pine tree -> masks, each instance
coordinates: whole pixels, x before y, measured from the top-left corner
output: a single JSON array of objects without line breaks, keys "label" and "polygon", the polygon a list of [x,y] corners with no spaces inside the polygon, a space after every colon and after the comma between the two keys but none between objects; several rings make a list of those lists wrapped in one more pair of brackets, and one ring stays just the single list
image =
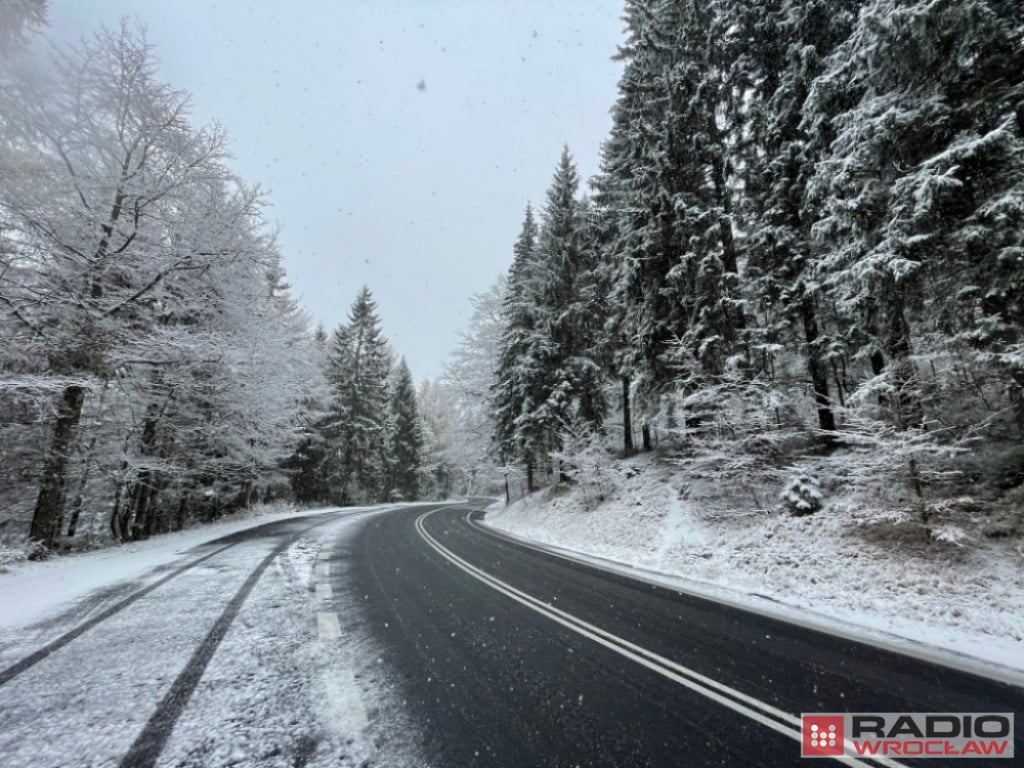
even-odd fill
[{"label": "pine tree", "polygon": [[423,427],[411,374],[403,357],[394,373],[390,402],[392,428],[389,451],[389,462],[391,469],[391,496],[405,500],[417,500],[420,495],[419,481],[423,458]]},{"label": "pine tree", "polygon": [[623,261],[615,292],[626,304],[627,329],[636,350],[635,358],[647,411],[656,410],[656,394],[683,377],[695,388],[702,377],[721,375],[727,364],[744,363],[743,335],[746,321],[739,281],[739,261],[733,221],[734,178],[729,149],[740,134],[735,95],[723,49],[729,35],[717,2],[646,2],[638,0],[627,5],[627,44],[619,52],[625,65],[613,114],[613,132],[604,148],[601,190],[615,202],[617,219],[609,257]]},{"label": "pine tree", "polygon": [[586,281],[594,269],[594,253],[587,243],[583,204],[577,198],[579,175],[566,146],[555,171],[538,228],[529,206],[515,250],[503,309],[504,331],[494,390],[497,442],[506,461],[522,460],[527,466],[528,486],[532,488],[537,461],[546,462],[549,452],[559,449],[565,429],[600,429],[604,418],[603,371],[597,339],[601,325],[594,312],[595,298]]},{"label": "pine tree", "polygon": [[531,206],[527,205],[520,234],[513,248],[513,262],[510,268],[502,304],[502,324],[501,351],[496,368],[492,394],[495,417],[495,440],[503,465],[520,460],[526,465],[529,489],[533,491],[533,472],[540,447],[532,433],[521,429],[521,420],[528,401],[528,383],[533,380],[533,343],[535,339],[537,281],[534,275],[538,230]]},{"label": "pine tree", "polygon": [[327,379],[332,391],[330,413],[323,432],[333,454],[328,466],[329,483],[337,503],[348,504],[379,500],[385,496],[387,488],[388,388],[391,355],[386,338],[382,334],[375,301],[368,288],[363,287],[350,309],[347,323],[337,327],[328,348]]},{"label": "pine tree", "polygon": [[6,57],[24,46],[30,35],[45,24],[46,16],[46,0],[20,0],[16,2],[5,0],[0,18],[0,58]]},{"label": "pine tree", "polygon": [[742,249],[747,259],[751,294],[765,319],[755,342],[768,358],[774,349],[801,344],[816,407],[819,427],[829,432],[836,427],[828,375],[829,355],[835,348],[823,315],[820,283],[811,272],[813,249],[811,226],[816,217],[804,204],[805,191],[825,147],[802,127],[803,108],[814,79],[822,73],[827,58],[848,37],[864,0],[815,0],[776,0],[766,3],[733,2],[730,8],[741,49],[730,56],[744,71],[743,78],[753,86],[745,90],[747,137],[738,148],[742,160],[746,238]]},{"label": "pine tree", "polygon": [[593,267],[593,252],[586,247],[584,207],[578,199],[579,175],[569,151],[565,146],[546,196],[535,258],[538,295],[534,347],[538,364],[533,374],[538,377],[533,388],[538,394],[533,412],[524,414],[545,437],[550,448],[558,447],[560,440],[559,433],[579,422],[586,427],[599,428],[603,422],[605,409],[602,388],[603,371],[594,354],[595,340],[599,326],[593,311],[593,302],[585,282]]},{"label": "pine tree", "polygon": [[[913,359],[915,339],[926,328],[943,328],[998,351],[1012,346],[1019,338],[1021,281],[1019,264],[1024,216],[1020,106],[1023,99],[1021,38],[1024,14],[1018,3],[992,1],[874,0],[863,10],[848,40],[836,50],[811,92],[805,125],[811,131],[831,138],[827,154],[808,190],[823,215],[813,230],[822,247],[815,266],[818,274],[858,326],[852,340],[860,354],[870,358],[876,375],[886,366],[894,396],[888,399],[895,422],[906,427],[922,423],[922,401]],[[1024,379],[1011,380],[1024,430]]]}]

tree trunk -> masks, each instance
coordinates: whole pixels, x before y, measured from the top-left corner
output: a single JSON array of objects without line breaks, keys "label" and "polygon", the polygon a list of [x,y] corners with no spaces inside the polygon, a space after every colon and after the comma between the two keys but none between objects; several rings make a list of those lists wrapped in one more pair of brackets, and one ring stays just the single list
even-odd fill
[{"label": "tree trunk", "polygon": [[187,513],[188,501],[189,496],[187,492],[180,496],[174,526],[175,524],[174,530],[179,531],[183,529],[185,525]]},{"label": "tree trunk", "polygon": [[819,334],[814,308],[809,299],[802,302],[801,311],[807,346],[807,354],[808,370],[811,378],[817,409],[819,425],[822,430],[830,432],[836,430],[835,418],[830,405],[829,389],[827,372],[819,357],[816,345]]},{"label": "tree trunk", "polygon": [[527,469],[527,488],[529,494],[535,491],[534,469],[534,464],[532,456],[529,456],[526,463]]},{"label": "tree trunk", "polygon": [[141,540],[147,537],[146,531],[149,526],[149,521],[151,498],[151,476],[149,470],[144,470],[140,475],[136,490],[132,517],[131,536],[132,540]]},{"label": "tree trunk", "polygon": [[111,512],[110,523],[110,528],[112,535],[116,541],[121,542],[126,541],[125,520],[121,510],[121,502],[126,484],[127,462],[122,460],[121,471],[121,475],[116,487],[114,501]]},{"label": "tree trunk", "polygon": [[[72,505],[71,515],[66,536],[72,539],[76,534],[85,501],[85,494],[90,477],[98,438],[98,431],[94,429],[84,456],[84,467]],[[106,385],[101,391],[98,406],[102,410],[106,397]]]},{"label": "tree trunk", "polygon": [[910,326],[905,317],[903,297],[899,294],[893,304],[890,320],[888,347],[893,382],[896,394],[895,401],[892,405],[897,424],[902,428],[922,428],[924,421],[924,412],[916,369],[911,359],[912,347],[910,336]]},{"label": "tree trunk", "polygon": [[642,426],[642,438],[643,450],[647,452],[652,451],[652,442],[650,425],[645,422]]},{"label": "tree trunk", "polygon": [[84,387],[73,385],[65,388],[61,398],[51,444],[45,459],[40,482],[40,487],[30,531],[31,538],[50,548],[59,534],[62,520],[62,506],[66,480],[68,453],[75,429],[80,419],[85,397]]},{"label": "tree trunk", "polygon": [[1015,419],[1018,430],[1021,436],[1024,437],[1024,373],[1018,371],[1010,370],[1010,382],[1008,390],[1009,397],[1014,409]]},{"label": "tree trunk", "polygon": [[[134,522],[132,529],[132,538],[136,540],[147,538],[152,534],[155,527],[153,497],[155,496],[154,487],[157,478],[153,470],[148,467],[140,471],[134,496],[133,512]],[[157,431],[158,410],[155,404],[150,404],[147,409],[147,416],[143,427],[141,443],[141,453],[144,458],[154,456]]]},{"label": "tree trunk", "polygon": [[622,380],[622,401],[623,423],[623,436],[624,456],[627,457],[634,455],[635,450],[632,431],[630,402],[631,394],[629,377],[623,375]]},{"label": "tree trunk", "polygon": [[839,368],[833,361],[831,365],[834,380],[836,385],[836,392],[840,407],[845,409],[844,386],[844,374],[840,372]]}]

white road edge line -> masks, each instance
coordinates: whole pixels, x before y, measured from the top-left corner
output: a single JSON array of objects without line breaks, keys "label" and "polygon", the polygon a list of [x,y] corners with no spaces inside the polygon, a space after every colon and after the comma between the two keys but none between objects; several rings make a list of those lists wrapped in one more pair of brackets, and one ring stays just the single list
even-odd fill
[{"label": "white road edge line", "polygon": [[351,736],[364,730],[369,724],[368,715],[353,673],[346,668],[324,676],[324,690],[326,702],[325,715],[330,725],[336,732],[345,736]]},{"label": "white road edge line", "polygon": [[[526,536],[475,521],[469,521],[473,527],[485,534],[569,562],[600,570],[681,594],[731,607],[815,632],[829,635],[1001,683],[1006,683],[1018,688],[1024,687],[1024,671],[981,660],[957,650],[928,645],[922,641],[890,633],[887,639],[868,628],[843,628],[836,618],[801,608],[794,604],[775,601],[762,595],[754,595],[782,606],[782,610],[741,600],[722,594],[714,594],[669,578],[659,579],[657,574],[643,568],[603,557],[572,552],[562,547],[532,540]],[[800,617],[796,612],[801,612],[818,619]]]},{"label": "white road edge line", "polygon": [[340,625],[337,614],[330,612],[318,612],[317,616],[318,632],[321,639],[337,639],[341,637],[341,632]]},{"label": "white road edge line", "polygon": [[[603,646],[608,648],[730,709],[801,743],[800,718],[714,680],[541,601],[484,572],[448,550],[428,533],[423,524],[424,519],[446,508],[442,508],[421,514],[415,521],[415,528],[423,540],[443,557],[478,580],[510,598]],[[832,758],[843,765],[859,767],[877,764],[891,768],[907,768],[903,764],[888,758],[871,758],[871,763],[850,757]]]},{"label": "white road edge line", "polygon": [[333,598],[333,590],[330,583],[317,583],[315,586],[315,596],[319,599],[327,600]]}]

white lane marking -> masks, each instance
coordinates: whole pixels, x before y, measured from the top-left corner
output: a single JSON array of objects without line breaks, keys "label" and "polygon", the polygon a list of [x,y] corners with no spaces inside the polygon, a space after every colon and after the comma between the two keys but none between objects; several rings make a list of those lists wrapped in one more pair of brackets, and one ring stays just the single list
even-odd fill
[{"label": "white lane marking", "polygon": [[331,584],[327,583],[317,583],[315,586],[315,594],[318,599],[331,599],[333,596],[333,590]]},{"label": "white lane marking", "polygon": [[314,571],[316,576],[321,578],[325,578],[329,577],[330,573],[330,564],[326,562],[318,562],[315,567]]},{"label": "white lane marking", "polygon": [[339,734],[352,736],[368,726],[368,716],[356,681],[352,672],[347,668],[340,668],[324,676],[325,690],[325,718],[330,726]]},{"label": "white lane marking", "polygon": [[317,618],[318,630],[319,636],[323,639],[335,639],[340,638],[341,634],[340,626],[337,614],[330,612],[317,612]]},{"label": "white lane marking", "polygon": [[[428,533],[423,524],[424,518],[443,510],[435,510],[419,516],[415,522],[416,530],[428,545],[452,563],[486,585],[577,633],[708,698],[801,743],[800,718],[703,675],[541,601],[484,572],[448,550]],[[850,766],[868,766],[875,763],[891,768],[905,768],[902,763],[886,758],[872,758],[872,764],[848,757],[832,758],[842,764]]]},{"label": "white lane marking", "polygon": [[[484,534],[553,557],[703,600],[735,608],[745,613],[751,613],[809,630],[881,649],[936,665],[945,667],[1019,687],[1024,686],[1024,673],[968,656],[958,651],[929,645],[923,641],[891,635],[889,639],[872,633],[869,629],[848,625],[844,627],[838,624],[839,619],[807,609],[798,609],[792,604],[783,604],[778,608],[732,597],[725,594],[702,591],[693,584],[687,584],[683,576],[677,580],[670,576],[659,578],[659,574],[600,556],[573,553],[563,548],[531,540],[525,536],[470,520],[471,527]],[[794,615],[793,610],[799,610],[803,615]]]}]

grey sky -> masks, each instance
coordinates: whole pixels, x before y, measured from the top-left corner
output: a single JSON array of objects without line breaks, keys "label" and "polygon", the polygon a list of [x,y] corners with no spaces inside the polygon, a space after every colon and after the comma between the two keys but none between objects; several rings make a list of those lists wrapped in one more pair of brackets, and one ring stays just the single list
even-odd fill
[{"label": "grey sky", "polygon": [[311,316],[329,329],[341,321],[361,284],[368,284],[378,301],[386,333],[418,378],[437,375],[469,317],[469,295],[487,289],[508,265],[526,201],[540,204],[564,142],[570,146],[584,179],[596,172],[599,146],[608,131],[619,66],[610,60],[621,40],[622,0],[478,1],[378,0],[374,2],[284,0],[50,0],[49,20],[55,37],[75,40],[103,23],[113,28],[125,14],[146,24],[166,81],[193,94],[195,123],[219,120],[231,135],[235,169],[247,180],[268,188],[290,281]]}]

